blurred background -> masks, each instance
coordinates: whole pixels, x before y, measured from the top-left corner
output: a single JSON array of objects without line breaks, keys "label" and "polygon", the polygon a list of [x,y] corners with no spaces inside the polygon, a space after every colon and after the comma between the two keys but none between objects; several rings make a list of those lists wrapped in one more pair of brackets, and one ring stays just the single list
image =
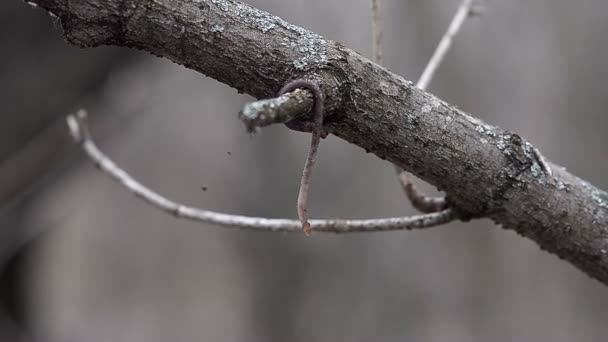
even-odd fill
[{"label": "blurred background", "polygon": [[[251,98],[202,75],[146,53],[107,47],[83,50],[64,44],[56,20],[18,0],[0,1],[0,267],[0,341],[520,341],[605,341],[608,331],[608,289],[526,239],[483,220],[418,231],[335,236],[318,234],[313,237],[237,231],[178,220],[146,205],[96,170],[70,142],[63,117],[79,108],[87,108],[91,116],[91,128],[101,148],[139,180],[171,198],[208,209],[256,216],[295,217],[295,200],[309,136],[279,127],[266,128],[254,138],[247,135],[236,114]],[[430,92],[493,125],[518,132],[535,144],[548,158],[603,189],[608,189],[608,149],[606,80],[608,76],[608,2],[601,0],[488,0],[484,16],[468,20],[430,87]],[[413,214],[398,185],[392,166],[332,136],[323,143],[311,193],[311,214],[319,218],[368,218]],[[415,82],[458,6],[458,0],[408,1],[384,0],[386,66]],[[370,1],[286,0],[249,0],[251,4],[371,56]]]}]

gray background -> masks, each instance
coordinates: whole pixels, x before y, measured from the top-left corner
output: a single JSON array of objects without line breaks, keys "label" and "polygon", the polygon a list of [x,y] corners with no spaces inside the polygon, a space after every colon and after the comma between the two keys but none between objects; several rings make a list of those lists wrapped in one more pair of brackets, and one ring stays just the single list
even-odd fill
[{"label": "gray background", "polygon": [[[259,216],[295,217],[295,197],[310,136],[274,126],[251,138],[237,118],[237,111],[251,98],[202,75],[144,53],[113,48],[81,50],[63,44],[55,20],[17,0],[4,0],[0,5],[0,201],[0,256],[5,258],[33,236],[39,236],[22,263],[20,277],[27,334],[42,341],[604,341],[608,335],[608,289],[566,263],[540,250],[534,243],[483,220],[420,231],[338,236],[317,234],[313,237],[236,231],[177,220],[140,202],[91,166],[68,142],[62,116],[84,105],[92,115],[92,130],[102,148],[136,178],[171,198],[208,209]],[[608,189],[608,138],[605,134],[608,68],[608,2],[600,0],[489,0],[484,16],[467,21],[429,90],[482,120],[525,136],[550,159],[601,188]],[[370,218],[414,213],[398,187],[392,166],[332,136],[323,142],[311,192],[312,217]],[[415,82],[458,5],[458,0],[413,1],[385,1],[385,66]],[[349,46],[371,57],[370,1],[256,0],[248,3]]]}]

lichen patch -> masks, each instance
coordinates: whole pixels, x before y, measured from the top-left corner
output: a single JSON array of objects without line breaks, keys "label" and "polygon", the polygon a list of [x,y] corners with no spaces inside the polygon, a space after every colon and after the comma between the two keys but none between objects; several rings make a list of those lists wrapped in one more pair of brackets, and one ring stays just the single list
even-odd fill
[{"label": "lichen patch", "polygon": [[305,70],[311,67],[326,64],[328,60],[327,53],[327,41],[321,36],[312,32],[286,22],[280,18],[240,2],[231,0],[211,0],[221,11],[228,12],[234,17],[239,17],[243,24],[256,29],[264,33],[280,27],[295,33],[296,39],[285,37],[281,45],[291,47],[298,57],[293,62],[294,67],[299,70]]}]

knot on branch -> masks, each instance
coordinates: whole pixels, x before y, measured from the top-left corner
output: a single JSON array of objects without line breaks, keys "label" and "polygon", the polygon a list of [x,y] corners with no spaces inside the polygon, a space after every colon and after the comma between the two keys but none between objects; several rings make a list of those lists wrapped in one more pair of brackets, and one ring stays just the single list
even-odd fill
[{"label": "knot on branch", "polygon": [[544,158],[540,153],[533,145],[516,134],[506,131],[499,136],[499,140],[497,144],[498,149],[505,155],[509,163],[509,167],[512,171],[508,176],[514,179],[518,178],[521,173],[529,170],[531,174],[534,178],[542,178],[552,175],[552,170]]}]

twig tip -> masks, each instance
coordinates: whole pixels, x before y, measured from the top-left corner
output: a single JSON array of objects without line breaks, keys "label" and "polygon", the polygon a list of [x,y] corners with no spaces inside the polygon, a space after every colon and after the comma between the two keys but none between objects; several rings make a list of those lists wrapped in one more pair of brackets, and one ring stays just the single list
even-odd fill
[{"label": "twig tip", "polygon": [[70,135],[71,135],[73,139],[77,142],[81,142],[83,139],[80,128],[80,126],[76,118],[73,114],[69,114],[66,118],[66,122],[68,126]]},{"label": "twig tip", "polygon": [[83,109],[79,109],[76,114],[68,114],[66,118],[66,122],[68,126],[70,134],[75,141],[75,142],[80,143],[84,142],[86,140],[90,139],[90,134],[86,125],[87,112]]}]

